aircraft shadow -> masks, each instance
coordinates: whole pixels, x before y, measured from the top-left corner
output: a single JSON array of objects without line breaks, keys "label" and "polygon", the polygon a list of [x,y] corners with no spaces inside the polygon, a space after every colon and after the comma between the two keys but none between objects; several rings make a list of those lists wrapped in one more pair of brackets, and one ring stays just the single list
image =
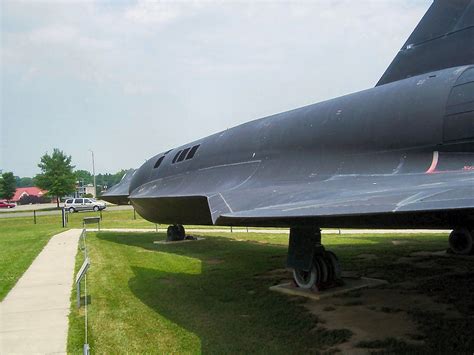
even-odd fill
[{"label": "aircraft shadow", "polygon": [[[336,344],[339,340],[337,331],[315,330],[318,320],[304,309],[301,302],[273,292],[269,292],[268,287],[288,277],[288,273],[284,269],[287,247],[250,242],[232,240],[228,238],[213,237],[203,241],[169,245],[158,245],[150,242],[157,239],[157,235],[133,237],[99,234],[100,239],[166,253],[199,259],[201,263],[201,269],[199,273],[171,272],[145,267],[131,267],[135,275],[129,281],[128,286],[135,296],[155,312],[190,332],[198,336],[201,342],[201,351],[205,353],[256,352],[295,353],[299,349],[317,351],[322,347]],[[282,270],[276,274],[268,272],[276,269]],[[197,349],[188,349],[194,353]],[[159,235],[161,240],[165,235]]]}]

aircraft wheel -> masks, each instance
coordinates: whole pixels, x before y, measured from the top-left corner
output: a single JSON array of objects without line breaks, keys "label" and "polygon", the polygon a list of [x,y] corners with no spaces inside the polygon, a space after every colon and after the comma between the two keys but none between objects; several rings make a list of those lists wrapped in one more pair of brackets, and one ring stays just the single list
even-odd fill
[{"label": "aircraft wheel", "polygon": [[186,235],[184,226],[182,225],[177,225],[178,230],[179,234],[180,240],[184,240]]},{"label": "aircraft wheel", "polygon": [[181,225],[172,225],[168,227],[167,232],[167,241],[177,241],[184,240],[185,235],[185,231],[183,226]]},{"label": "aircraft wheel", "polygon": [[325,259],[324,257],[319,256],[315,256],[310,270],[306,271],[298,269],[293,269],[293,277],[295,282],[300,288],[307,289],[311,289],[315,288],[319,289],[323,287],[327,284],[332,281],[330,278],[330,274],[331,272],[329,263]]},{"label": "aircraft wheel", "polygon": [[315,258],[315,260],[318,264],[319,265],[320,273],[319,281],[317,285],[319,287],[324,286],[329,280],[329,269],[328,265],[323,257],[319,257]]},{"label": "aircraft wheel", "polygon": [[324,251],[323,255],[318,255],[314,257],[313,263],[309,271],[298,269],[293,269],[293,278],[298,287],[305,289],[312,289],[314,288],[321,289],[334,286],[340,282],[341,278],[341,268],[338,260],[335,254],[330,251]]},{"label": "aircraft wheel", "polygon": [[316,264],[313,263],[312,267],[311,267],[310,271],[306,271],[298,269],[294,269],[293,272],[293,276],[294,280],[298,286],[299,287],[303,289],[310,289],[314,287],[318,281],[318,270]]},{"label": "aircraft wheel", "polygon": [[331,280],[329,281],[338,281],[341,279],[342,275],[341,267],[337,257],[336,254],[331,251],[326,251],[325,255],[330,265],[331,273]]},{"label": "aircraft wheel", "polygon": [[474,236],[473,231],[469,231],[468,229],[464,228],[459,228],[461,229],[456,229],[452,231],[449,237],[449,245],[451,249],[455,254],[462,255],[468,255],[474,253]]}]

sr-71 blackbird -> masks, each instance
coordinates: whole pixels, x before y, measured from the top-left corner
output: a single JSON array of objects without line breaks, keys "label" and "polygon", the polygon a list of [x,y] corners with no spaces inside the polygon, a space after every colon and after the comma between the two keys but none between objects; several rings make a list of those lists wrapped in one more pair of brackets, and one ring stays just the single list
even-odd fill
[{"label": "sr-71 blackbird", "polygon": [[183,224],[206,225],[274,226],[290,228],[288,266],[293,268],[295,282],[302,288],[320,288],[334,283],[341,275],[336,255],[322,247],[320,227],[371,228],[448,228],[453,230],[449,237],[450,248],[454,253],[471,254],[474,250],[474,0],[439,0],[434,2],[375,87],[364,91],[252,121],[154,156],[138,169],[127,174],[121,182],[102,196],[105,200],[115,203],[132,203],[137,212],[149,221],[169,224],[168,239],[181,239],[185,237]]}]

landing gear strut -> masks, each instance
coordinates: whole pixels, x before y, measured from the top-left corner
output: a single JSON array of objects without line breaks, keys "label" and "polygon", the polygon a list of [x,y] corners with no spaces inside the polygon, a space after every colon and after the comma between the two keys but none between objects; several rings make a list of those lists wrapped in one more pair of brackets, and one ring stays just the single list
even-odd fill
[{"label": "landing gear strut", "polygon": [[307,289],[319,290],[339,285],[342,283],[341,278],[341,268],[338,260],[335,254],[331,251],[327,251],[321,243],[321,232],[319,228],[309,227],[290,228],[290,239],[287,266],[293,269],[293,277],[295,282],[300,288]]},{"label": "landing gear strut", "polygon": [[459,228],[454,230],[450,233],[449,240],[449,245],[451,250],[454,254],[463,255],[467,255],[474,254],[474,230],[466,228]]},{"label": "landing gear strut", "polygon": [[167,230],[167,241],[177,241],[184,240],[186,235],[184,227],[181,225],[170,225]]}]

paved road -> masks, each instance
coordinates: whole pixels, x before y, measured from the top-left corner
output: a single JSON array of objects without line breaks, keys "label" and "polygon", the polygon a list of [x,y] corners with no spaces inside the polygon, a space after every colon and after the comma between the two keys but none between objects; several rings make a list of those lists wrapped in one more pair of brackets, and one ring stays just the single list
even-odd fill
[{"label": "paved road", "polygon": [[43,354],[66,353],[68,328],[68,317],[70,309],[70,299],[73,282],[74,269],[79,237],[83,230],[77,229],[72,229],[53,236],[45,247],[0,305],[0,354],[24,354],[39,353]]},{"label": "paved road", "polygon": [[[8,212],[3,211],[0,215],[0,219],[3,218],[7,218],[28,217],[32,217],[33,215],[33,210],[19,212],[15,212],[15,211],[10,209]],[[61,215],[61,210],[43,211],[39,210],[35,212],[37,216],[54,215]],[[123,205],[119,206],[108,206],[106,210],[109,211],[124,210],[128,210],[128,209],[132,210],[134,208],[130,205]]]},{"label": "paved road", "polygon": [[[19,212],[19,211],[23,212],[36,210],[37,211],[48,209],[52,209],[57,207],[57,203],[43,203],[41,204],[18,205],[12,209],[4,208],[0,208],[0,214],[2,213]],[[128,206],[117,206],[107,203],[108,207],[115,208],[115,207],[119,207],[123,208]],[[99,201],[106,203],[106,201],[100,200]],[[60,206],[64,205],[60,202]],[[131,208],[131,205],[127,207]]]},{"label": "paved road", "polygon": [[0,213],[7,213],[13,211],[30,211],[34,210],[49,209],[54,208],[58,205],[55,203],[43,203],[41,204],[21,205],[19,205],[12,209],[2,208],[0,208]]}]

